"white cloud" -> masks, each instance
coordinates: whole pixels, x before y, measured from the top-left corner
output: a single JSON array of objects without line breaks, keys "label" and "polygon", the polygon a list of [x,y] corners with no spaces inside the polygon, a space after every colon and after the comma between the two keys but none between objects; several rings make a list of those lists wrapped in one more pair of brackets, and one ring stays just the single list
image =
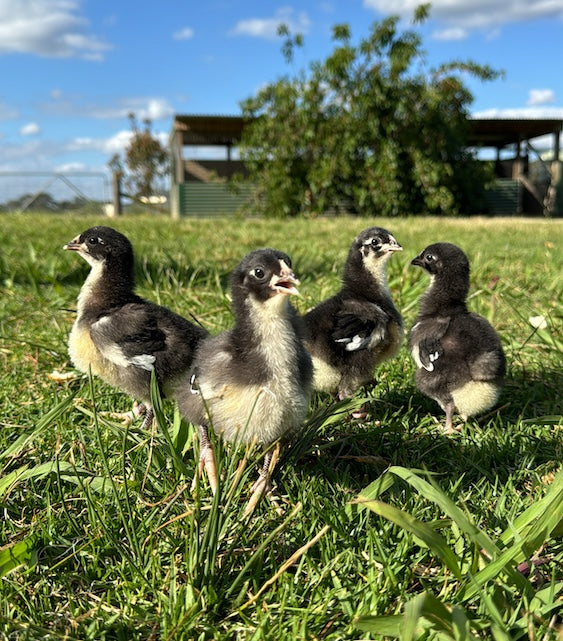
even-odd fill
[{"label": "white cloud", "polygon": [[185,27],[173,33],[173,38],[176,40],[186,40],[191,39],[194,35],[194,31],[193,29],[189,27]]},{"label": "white cloud", "polygon": [[46,57],[70,58],[75,57],[92,60],[102,60],[105,52],[111,49],[110,45],[89,32],[89,21],[79,13],[79,2],[75,0],[0,0],[0,53],[28,53]]},{"label": "white cloud", "polygon": [[167,99],[159,97],[133,97],[120,99],[114,104],[108,105],[84,103],[81,96],[67,96],[60,92],[51,92],[51,97],[54,101],[43,106],[44,112],[61,116],[68,116],[89,117],[99,119],[127,120],[130,114],[134,114],[139,122],[148,119],[154,122],[170,118],[175,114],[175,110]]},{"label": "white cloud", "polygon": [[543,105],[555,102],[555,94],[553,90],[549,89],[531,89],[529,93],[528,105],[532,106]]},{"label": "white cloud", "polygon": [[274,16],[269,18],[253,18],[240,20],[230,32],[231,35],[241,35],[261,38],[266,39],[275,39],[280,25],[285,23],[291,33],[297,33],[306,34],[310,25],[310,21],[306,13],[302,11],[297,14],[292,7],[284,7],[277,10]]},{"label": "white cloud", "polygon": [[54,172],[63,174],[67,174],[77,172],[92,171],[92,169],[83,163],[79,162],[67,162],[57,166],[54,168]]},{"label": "white cloud", "polygon": [[[129,143],[133,134],[131,130],[121,130],[107,138],[78,137],[69,142],[66,146],[66,151],[74,152],[85,151],[95,151],[105,154],[109,157],[115,154],[122,154]],[[167,145],[168,134],[165,132],[153,132],[153,134],[163,145]]]},{"label": "white cloud", "polygon": [[444,41],[454,41],[461,40],[467,37],[467,31],[460,27],[453,27],[440,30],[436,30],[432,35],[433,39]]},{"label": "white cloud", "polygon": [[75,138],[66,145],[66,150],[71,152],[88,151],[94,151],[101,152],[110,156],[117,153],[121,154],[130,141],[133,133],[129,130],[122,130],[107,139],[102,138],[82,137]]},{"label": "white cloud", "polygon": [[[123,129],[108,137],[94,137],[86,136],[62,141],[58,140],[35,137],[29,137],[17,142],[3,142],[0,160],[0,171],[19,171],[23,172],[44,171],[48,172],[95,171],[107,172],[107,163],[114,154],[122,155],[131,138],[132,134],[130,130]],[[167,133],[161,132],[154,133],[164,145],[167,141]],[[0,203],[3,197],[0,191]]]},{"label": "white cloud", "polygon": [[152,122],[169,118],[176,112],[165,98],[127,98],[120,101],[117,105],[109,107],[104,107],[92,106],[88,111],[90,116],[102,119],[127,119],[130,114],[134,114],[138,121],[142,121],[148,119]]},{"label": "white cloud", "polygon": [[38,124],[34,122],[31,122],[21,127],[19,131],[20,135],[25,136],[32,136],[36,135],[40,133],[40,128]]},{"label": "white cloud", "polygon": [[158,98],[152,98],[154,99],[149,99],[145,107],[139,110],[138,117],[143,119],[148,117],[151,121],[155,121],[165,119],[174,115],[175,111],[166,99]]},{"label": "white cloud", "polygon": [[[513,22],[522,22],[537,19],[563,18],[563,0],[529,0],[525,2],[521,0],[474,0],[470,3],[465,0],[433,0],[430,11],[430,17],[438,20],[446,25],[445,29],[436,31],[435,37],[439,37],[442,32],[451,29],[458,29],[468,31],[477,29],[488,31],[502,25]],[[410,19],[421,2],[418,0],[399,0],[392,4],[391,10],[389,0],[364,0],[363,5],[385,15],[392,13]]]}]

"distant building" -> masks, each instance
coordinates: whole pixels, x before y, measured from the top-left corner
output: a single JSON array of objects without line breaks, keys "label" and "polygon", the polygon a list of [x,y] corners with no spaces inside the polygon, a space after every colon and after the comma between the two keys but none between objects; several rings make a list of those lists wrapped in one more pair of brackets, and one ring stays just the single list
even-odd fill
[{"label": "distant building", "polygon": [[[496,183],[486,193],[490,213],[510,215],[519,214],[551,216],[563,214],[558,208],[557,190],[561,188],[560,140],[563,124],[563,120],[555,119],[498,119],[472,119],[469,146],[482,150],[486,148],[494,150],[495,173],[497,177]],[[542,143],[542,149],[536,147],[539,138]],[[547,152],[543,143],[548,147]]]},{"label": "distant building", "polygon": [[245,122],[241,116],[176,115],[170,136],[171,178],[170,206],[173,217],[222,214],[234,212],[248,201],[252,189],[247,184],[237,191],[228,188],[227,180],[236,174],[247,175],[244,163],[235,158]]},{"label": "distant building", "polygon": [[[497,179],[495,185],[487,190],[488,213],[508,215],[520,214],[545,215],[563,214],[558,208],[557,189],[561,179],[560,142],[563,120],[551,119],[470,119],[471,130],[468,146],[479,150],[492,149]],[[170,204],[173,217],[223,214],[232,213],[249,202],[252,190],[249,184],[235,191],[229,188],[227,180],[235,174],[247,175],[244,163],[238,158],[237,149],[246,121],[241,116],[199,115],[176,115],[170,135],[171,167],[171,182]],[[549,150],[535,148],[531,141],[541,139],[546,139]]]}]

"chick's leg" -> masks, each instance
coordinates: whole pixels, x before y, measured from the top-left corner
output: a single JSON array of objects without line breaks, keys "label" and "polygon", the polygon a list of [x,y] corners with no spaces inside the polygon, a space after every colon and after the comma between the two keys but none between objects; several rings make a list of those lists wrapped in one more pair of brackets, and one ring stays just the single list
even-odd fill
[{"label": "chick's leg", "polygon": [[195,486],[196,478],[201,478],[204,469],[205,469],[212,492],[215,494],[217,490],[217,479],[215,459],[212,445],[209,438],[207,426],[203,425],[199,425],[200,447],[200,452],[197,475],[192,484],[192,491]]},{"label": "chick's leg", "polygon": [[144,418],[141,426],[141,430],[145,430],[150,427],[153,421],[154,417],[154,412],[153,408],[147,405],[142,404],[138,407],[144,407]]},{"label": "chick's leg", "polygon": [[456,431],[453,425],[453,418],[455,410],[455,406],[453,402],[449,402],[445,407],[446,417],[446,421],[443,430],[444,434],[451,434]]},{"label": "chick's leg", "polygon": [[250,497],[247,505],[244,511],[245,516],[251,514],[263,495],[268,496],[274,505],[278,513],[283,513],[276,500],[276,496],[273,496],[271,482],[271,476],[279,457],[280,447],[278,442],[275,447],[267,451],[264,457],[264,461],[257,480],[253,485],[250,491]]},{"label": "chick's leg", "polygon": [[113,412],[103,413],[127,426],[131,425],[137,417],[141,416],[145,417],[141,426],[141,429],[146,429],[150,424],[154,415],[151,409],[144,403],[139,403],[135,402],[131,411],[127,412]]}]

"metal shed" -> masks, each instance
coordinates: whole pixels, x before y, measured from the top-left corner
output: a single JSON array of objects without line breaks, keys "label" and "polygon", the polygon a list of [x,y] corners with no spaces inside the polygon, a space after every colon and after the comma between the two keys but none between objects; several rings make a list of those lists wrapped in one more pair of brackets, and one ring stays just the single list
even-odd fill
[{"label": "metal shed", "polygon": [[235,174],[247,175],[244,164],[234,157],[233,151],[240,142],[245,120],[239,116],[191,115],[176,115],[170,135],[171,169],[171,211],[173,217],[207,215],[232,213],[247,202],[252,188],[246,185],[235,192],[228,187],[227,181]]},{"label": "metal shed", "polygon": [[[480,118],[470,120],[468,147],[496,149],[495,163],[496,183],[487,193],[489,212],[495,214],[536,214],[551,215],[556,212],[556,190],[561,177],[560,160],[560,139],[563,123],[561,119],[518,119]],[[236,156],[235,151],[247,121],[239,116],[209,115],[175,115],[170,137],[171,165],[171,208],[173,217],[232,213],[249,201],[252,187],[247,185],[236,193],[228,188],[227,181],[234,173],[247,174],[244,165]],[[530,141],[546,136],[551,137],[551,150],[544,158]],[[530,154],[542,168],[540,179],[530,174]]]},{"label": "metal shed", "polygon": [[[490,214],[532,214],[549,216],[563,213],[557,211],[557,192],[561,181],[560,140],[563,124],[563,119],[516,119],[470,119],[471,128],[468,145],[477,148],[492,148],[496,150],[495,165],[496,183],[486,193]],[[550,151],[542,155],[531,141],[542,137],[551,137]],[[508,156],[502,157],[502,151],[509,151]],[[535,166],[536,172],[530,171]]]}]

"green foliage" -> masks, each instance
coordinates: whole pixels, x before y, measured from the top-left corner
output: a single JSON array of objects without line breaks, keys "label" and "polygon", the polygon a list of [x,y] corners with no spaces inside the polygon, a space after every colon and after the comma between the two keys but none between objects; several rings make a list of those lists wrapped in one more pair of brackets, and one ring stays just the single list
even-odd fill
[{"label": "green foliage", "polygon": [[130,114],[129,118],[132,131],[132,136],[125,150],[125,161],[126,171],[119,155],[115,155],[110,159],[108,166],[112,171],[126,176],[126,183],[131,196],[136,198],[153,195],[158,186],[158,181],[167,175],[169,160],[168,150],[151,131],[151,122],[148,118],[143,121],[144,126],[141,130],[134,114]]},{"label": "green foliage", "polygon": [[[368,37],[353,45],[349,25],[336,25],[333,29],[334,49],[324,61],[316,61],[295,77],[284,77],[268,85],[242,103],[243,115],[251,121],[243,134],[241,154],[250,172],[250,180],[257,185],[256,210],[270,216],[294,216],[302,212],[314,214],[343,209],[362,214],[389,216],[424,213],[450,214],[478,212],[483,205],[479,197],[491,173],[466,149],[468,108],[473,98],[463,83],[464,77],[471,76],[486,82],[500,75],[491,68],[468,61],[455,61],[431,70],[424,68],[421,38],[415,30],[399,31],[397,16],[372,24]],[[290,63],[302,40],[282,29],[284,58]],[[415,13],[414,22],[422,22],[429,8],[423,5]]]},{"label": "green foliage", "polygon": [[[180,420],[176,408],[153,389],[157,419],[153,429],[122,425],[108,413],[130,409],[131,400],[95,379],[52,377],[53,370],[73,375],[66,349],[78,293],[89,266],[61,246],[92,224],[108,224],[102,217],[50,214],[2,215],[2,254],[0,258],[0,546],[0,638],[98,641],[293,640],[420,639],[495,639],[556,641],[561,633],[560,611],[563,556],[561,511],[562,403],[561,291],[563,224],[558,220],[409,218],[392,219],[325,218],[276,221],[261,219],[173,220],[145,215],[120,217],[110,223],[128,236],[136,249],[140,294],[200,320],[213,334],[232,325],[228,290],[230,273],[245,252],[266,244],[289,252],[300,283],[299,312],[336,290],[351,239],[368,224],[387,226],[405,248],[388,263],[390,290],[409,328],[428,279],[408,262],[431,241],[446,240],[462,245],[472,260],[470,308],[486,316],[500,332],[510,370],[499,404],[490,414],[460,425],[460,432],[446,437],[439,429],[440,409],[413,389],[413,363],[406,349],[379,370],[377,384],[341,404],[315,395],[300,439],[282,456],[274,481],[283,515],[266,499],[249,518],[242,513],[261,458],[254,451],[215,444],[221,486],[213,498],[205,478],[191,487],[199,456],[197,430]],[[370,411],[366,421],[352,421],[349,413],[362,405]]]}]

